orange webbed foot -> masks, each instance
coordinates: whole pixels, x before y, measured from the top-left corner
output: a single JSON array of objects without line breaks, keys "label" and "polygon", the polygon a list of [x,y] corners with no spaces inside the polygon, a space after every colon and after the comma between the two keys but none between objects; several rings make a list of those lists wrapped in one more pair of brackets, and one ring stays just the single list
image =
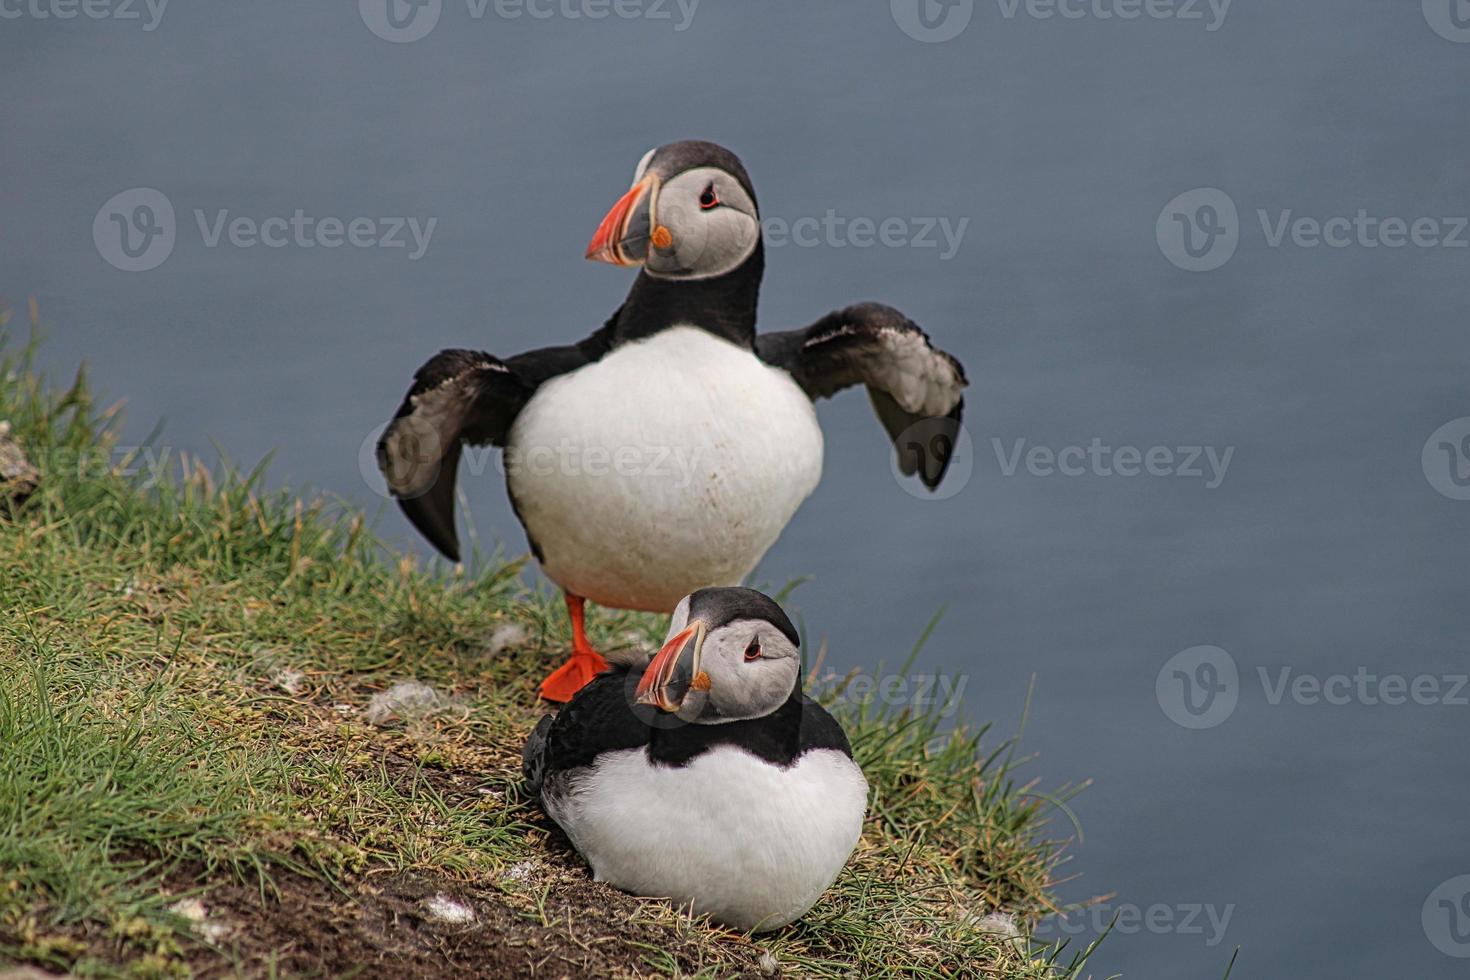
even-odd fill
[{"label": "orange webbed foot", "polygon": [[567,592],[565,598],[573,633],[573,652],[571,658],[542,682],[540,692],[542,699],[556,703],[566,703],[601,672],[609,668],[609,664],[590,644],[585,633],[584,599]]},{"label": "orange webbed foot", "polygon": [[586,652],[575,652],[569,660],[543,680],[539,693],[544,700],[564,704],[610,665],[599,653],[590,650]]}]

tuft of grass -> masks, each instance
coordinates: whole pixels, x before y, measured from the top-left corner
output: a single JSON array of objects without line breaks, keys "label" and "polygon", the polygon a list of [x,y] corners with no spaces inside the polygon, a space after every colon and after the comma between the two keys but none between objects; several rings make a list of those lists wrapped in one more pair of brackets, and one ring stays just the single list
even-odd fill
[{"label": "tuft of grass", "polygon": [[[522,586],[518,562],[480,555],[471,573],[427,569],[382,545],[351,506],[265,490],[263,471],[212,470],[184,457],[169,480],[145,487],[115,447],[117,408],[97,409],[82,374],[58,389],[33,370],[34,345],[5,348],[0,320],[0,415],[43,476],[40,488],[0,523],[0,963],[33,963],[83,976],[508,975],[1062,978],[1080,975],[1088,952],[1036,947],[997,931],[995,911],[1027,925],[1053,909],[1048,892],[1063,849],[1046,831],[1062,800],[1022,779],[1010,742],[985,747],[987,732],[947,726],[941,706],[922,713],[835,697],[874,792],[863,840],[849,867],[811,914],[776,934],[746,937],[592,882],[582,863],[518,788],[520,743],[542,713],[533,682],[562,650],[567,627],[559,601]],[[373,696],[408,678],[431,686],[442,696],[430,710],[372,725],[363,713]],[[661,618],[598,610],[591,627],[606,646],[657,641]],[[424,910],[427,895],[444,893],[475,909],[473,926],[438,923]]]}]

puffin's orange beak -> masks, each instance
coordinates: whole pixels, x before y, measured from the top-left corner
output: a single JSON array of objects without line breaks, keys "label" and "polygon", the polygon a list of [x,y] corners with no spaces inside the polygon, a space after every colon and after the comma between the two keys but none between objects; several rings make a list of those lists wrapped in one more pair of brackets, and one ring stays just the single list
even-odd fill
[{"label": "puffin's orange beak", "polygon": [[[649,664],[636,689],[636,700],[638,704],[655,706],[666,712],[677,712],[689,690],[699,685],[701,648],[707,629],[702,621],[696,620],[683,630],[671,637]],[[703,681],[707,688],[708,678]]]},{"label": "puffin's orange beak", "polygon": [[624,266],[642,265],[646,258],[652,227],[652,204],[658,184],[657,175],[648,174],[631,188],[613,207],[602,221],[589,244],[586,259]]}]

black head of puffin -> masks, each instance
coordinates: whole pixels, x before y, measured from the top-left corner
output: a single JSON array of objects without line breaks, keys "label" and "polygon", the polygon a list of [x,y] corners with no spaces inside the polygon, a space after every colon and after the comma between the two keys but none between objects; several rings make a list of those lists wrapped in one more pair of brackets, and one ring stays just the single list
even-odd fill
[{"label": "black head of puffin", "polygon": [[587,259],[625,266],[640,266],[654,278],[681,280],[708,279],[739,269],[756,251],[761,241],[760,217],[753,187],[740,159],[724,147],[705,141],[677,141],[649,151],[639,163],[632,186],[602,220],[587,249]]},{"label": "black head of puffin", "polygon": [[774,712],[790,699],[800,679],[799,637],[789,618],[773,600],[758,591],[742,588],[713,588],[700,590],[684,598],[675,609],[667,639],[643,673],[636,690],[637,703],[653,706],[686,722],[711,724],[761,718]]}]

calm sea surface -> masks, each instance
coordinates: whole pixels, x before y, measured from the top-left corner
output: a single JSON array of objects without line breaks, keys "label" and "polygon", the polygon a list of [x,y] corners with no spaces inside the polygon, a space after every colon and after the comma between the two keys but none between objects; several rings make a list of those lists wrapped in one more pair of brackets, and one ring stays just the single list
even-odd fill
[{"label": "calm sea surface", "polygon": [[[1086,836],[1072,849],[1066,899],[1113,893],[1103,911],[1068,924],[1079,944],[1119,913],[1094,972],[1144,978],[1218,978],[1239,944],[1238,977],[1462,977],[1470,936],[1455,877],[1470,873],[1470,706],[1452,678],[1470,669],[1470,488],[1470,232],[1470,9],[1460,0],[1133,2],[790,3],[556,0],[384,4],[180,3],[59,19],[47,0],[0,6],[0,295],[19,313],[34,294],[51,333],[42,358],[59,373],[86,358],[104,395],[129,398],[128,439],[166,419],[162,444],[212,457],[215,441],[244,463],[277,449],[274,478],[337,493],[376,510],[389,539],[422,547],[360,468],[360,450],[427,355],[449,344],[506,353],[585,336],[619,304],[630,276],[581,259],[586,240],[647,147],[679,137],[712,137],[744,156],[772,231],[762,324],[787,329],[862,297],[899,305],[966,363],[969,480],[942,501],[918,498],[890,475],[887,443],[860,393],[821,406],[829,447],[824,481],[759,571],[766,585],[810,575],[792,603],[837,668],[899,662],[935,610],[946,609],[917,669],[963,685],[967,715],[1014,732],[1034,681],[1023,744],[1042,787],[1095,780],[1073,804]],[[524,542],[495,473],[465,481],[481,543],[520,552]]]}]

